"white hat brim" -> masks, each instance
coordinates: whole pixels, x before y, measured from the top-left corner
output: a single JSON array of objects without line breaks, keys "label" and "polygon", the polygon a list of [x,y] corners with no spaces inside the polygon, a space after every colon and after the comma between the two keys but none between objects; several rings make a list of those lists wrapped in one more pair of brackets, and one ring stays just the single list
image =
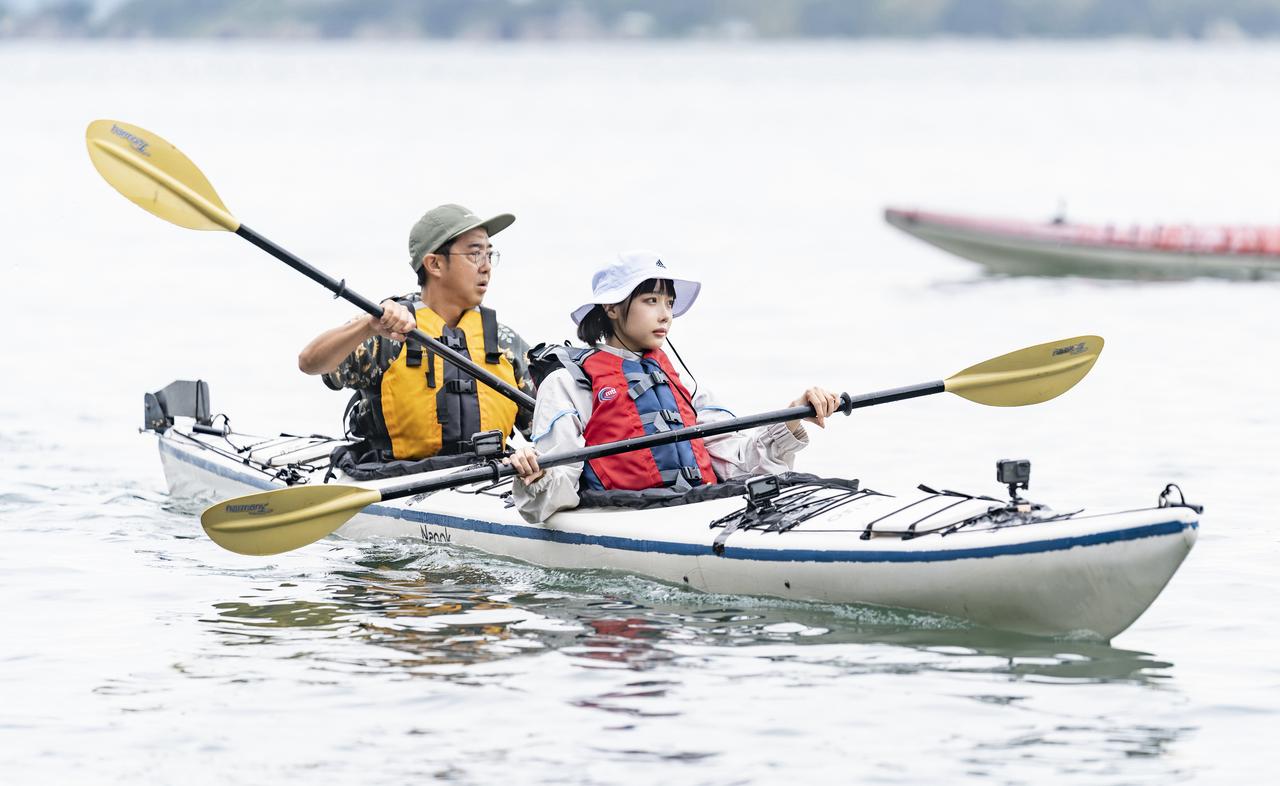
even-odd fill
[{"label": "white hat brim", "polygon": [[[644,271],[633,278],[607,290],[596,293],[592,301],[584,304],[571,312],[570,316],[575,324],[579,324],[596,305],[611,305],[625,300],[637,286],[644,281],[655,277],[651,271]],[[670,279],[675,289],[675,305],[672,312],[673,318],[683,316],[698,298],[701,286],[700,282],[682,279]]]}]

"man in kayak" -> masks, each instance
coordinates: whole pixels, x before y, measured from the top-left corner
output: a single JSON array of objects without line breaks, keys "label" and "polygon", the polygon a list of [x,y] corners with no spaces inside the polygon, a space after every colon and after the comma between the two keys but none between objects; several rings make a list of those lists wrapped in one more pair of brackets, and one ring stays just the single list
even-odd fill
[{"label": "man in kayak", "polygon": [[[804,427],[798,419],[747,432],[735,432],[545,469],[539,467],[537,457],[699,424],[708,424],[734,417],[704,388],[688,392],[663,350],[673,319],[685,313],[697,298],[701,283],[675,277],[666,263],[651,251],[626,252],[593,275],[593,299],[570,314],[587,348],[557,347],[536,353],[539,363],[559,366],[541,382],[534,418],[534,446],[518,449],[509,459],[518,476],[512,496],[520,515],[530,522],[543,521],[556,511],[578,506],[580,487],[595,490],[638,490],[664,488],[679,491],[733,477],[791,470],[795,454],[809,443]],[[820,426],[840,405],[839,395],[823,388],[811,386],[789,406],[812,405],[817,415],[811,420]]]},{"label": "man in kayak", "polygon": [[404,339],[415,327],[475,361],[501,379],[533,395],[534,389],[527,367],[527,344],[513,330],[497,322],[495,313],[481,304],[500,256],[489,239],[513,223],[514,215],[504,213],[484,220],[462,206],[446,203],[427,212],[411,229],[409,240],[410,264],[416,274],[419,292],[382,301],[383,317],[361,315],[316,337],[299,353],[299,367],[305,374],[320,375],[330,389],[350,388],[358,392],[349,407],[347,427],[352,435],[368,440],[378,460],[409,460],[467,452],[469,439],[476,433],[495,429],[508,436],[516,426],[527,430],[529,415],[520,415],[517,404],[445,361],[428,347]]}]

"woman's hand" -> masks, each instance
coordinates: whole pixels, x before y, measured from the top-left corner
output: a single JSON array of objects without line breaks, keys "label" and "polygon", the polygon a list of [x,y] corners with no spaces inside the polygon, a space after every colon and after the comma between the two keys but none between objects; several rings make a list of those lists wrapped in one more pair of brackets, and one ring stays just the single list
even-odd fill
[{"label": "woman's hand", "polygon": [[[815,416],[804,419],[821,427],[825,428],[825,419],[836,412],[841,404],[840,395],[820,387],[812,387],[805,391],[802,396],[791,402],[789,406],[794,407],[808,404],[812,405],[815,411]],[[787,425],[794,432],[800,432],[802,428],[799,421],[788,421]]]},{"label": "woman's hand", "polygon": [[525,484],[531,484],[543,477],[546,472],[538,466],[538,455],[535,449],[531,447],[522,447],[514,452],[510,457],[504,459],[503,463],[510,464]]}]

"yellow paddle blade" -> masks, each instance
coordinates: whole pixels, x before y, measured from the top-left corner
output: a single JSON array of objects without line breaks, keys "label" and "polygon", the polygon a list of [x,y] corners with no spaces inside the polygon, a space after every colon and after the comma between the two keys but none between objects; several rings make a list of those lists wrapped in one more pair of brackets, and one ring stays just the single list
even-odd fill
[{"label": "yellow paddle blade", "polygon": [[169,142],[146,130],[123,122],[103,119],[92,122],[86,130],[86,142],[92,163],[106,181],[129,200],[162,219],[189,229],[236,231],[241,224],[228,211],[207,179],[191,161]]},{"label": "yellow paddle blade", "polygon": [[1055,398],[1068,390],[1084,377],[1093,366],[1103,348],[1104,340],[1098,336],[1080,336],[1026,348],[977,364],[954,375],[943,382],[946,390],[978,403],[995,406],[1020,406],[1040,403]]},{"label": "yellow paddle blade", "polygon": [[314,542],[332,533],[363,508],[381,500],[380,491],[355,486],[319,485],[293,487],[249,495],[221,502],[206,509],[201,516],[202,525],[211,539],[219,545],[236,553],[259,556],[283,553]]}]

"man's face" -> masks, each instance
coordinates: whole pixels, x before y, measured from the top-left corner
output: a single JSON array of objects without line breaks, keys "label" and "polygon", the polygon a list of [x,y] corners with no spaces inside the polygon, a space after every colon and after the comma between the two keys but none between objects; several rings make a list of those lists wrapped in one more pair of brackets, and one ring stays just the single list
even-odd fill
[{"label": "man's face", "polygon": [[[491,277],[492,265],[487,256],[492,248],[487,231],[481,227],[469,231],[455,239],[447,257],[440,260],[438,277],[433,275],[428,287],[437,287],[455,297],[469,308],[479,305],[483,300]],[[479,263],[472,261],[473,256]]]}]

